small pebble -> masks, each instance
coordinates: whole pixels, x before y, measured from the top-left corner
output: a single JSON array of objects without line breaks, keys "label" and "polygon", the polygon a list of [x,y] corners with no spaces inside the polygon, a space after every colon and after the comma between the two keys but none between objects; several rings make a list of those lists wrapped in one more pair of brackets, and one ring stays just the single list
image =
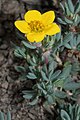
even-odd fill
[{"label": "small pebble", "polygon": [[8,88],[8,82],[6,82],[2,84],[2,87],[6,89]]}]

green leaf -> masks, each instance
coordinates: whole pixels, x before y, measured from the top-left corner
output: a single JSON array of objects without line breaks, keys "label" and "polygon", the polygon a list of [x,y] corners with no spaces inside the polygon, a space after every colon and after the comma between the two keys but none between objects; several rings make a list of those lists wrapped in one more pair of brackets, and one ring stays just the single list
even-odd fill
[{"label": "green leaf", "polygon": [[75,36],[74,38],[70,40],[70,44],[71,48],[75,49],[73,48],[76,47],[77,47],[77,41]]},{"label": "green leaf", "polygon": [[80,71],[80,63],[76,62],[74,62],[72,66],[72,71],[70,72],[74,75],[77,74],[75,73]]},{"label": "green leaf", "polygon": [[36,66],[37,64],[32,61],[34,60],[31,59],[27,61],[29,62],[31,66]]},{"label": "green leaf", "polygon": [[80,51],[80,45],[78,45],[77,48],[78,51]]},{"label": "green leaf", "polygon": [[28,99],[30,99],[34,96],[31,94],[25,94],[27,95],[23,95],[23,98]]},{"label": "green leaf", "polygon": [[72,65],[67,65],[63,70],[60,76],[60,78],[66,78],[70,75],[71,71]]},{"label": "green leaf", "polygon": [[37,84],[38,89],[45,95],[47,94],[47,93],[44,87],[46,87],[39,84]]},{"label": "green leaf", "polygon": [[15,56],[18,57],[22,58],[26,58],[25,49],[23,48],[17,47],[14,52]]},{"label": "green leaf", "polygon": [[55,79],[60,75],[61,71],[62,70],[58,70],[51,76],[51,80],[54,80]]},{"label": "green leaf", "polygon": [[27,78],[32,79],[37,79],[36,75],[33,73],[28,73]]},{"label": "green leaf", "polygon": [[21,58],[22,58],[24,57],[20,54],[19,53],[16,49],[14,52],[14,54],[15,56]]},{"label": "green leaf", "polygon": [[[47,73],[47,68],[46,64],[44,64],[42,69],[43,71],[43,73],[44,71],[46,75]],[[40,71],[41,73],[41,70]]]},{"label": "green leaf", "polygon": [[73,21],[70,20],[65,17],[64,19],[66,23],[71,24],[73,24]]},{"label": "green leaf", "polygon": [[61,116],[62,120],[71,120],[70,117],[66,111],[62,110],[61,111]]},{"label": "green leaf", "polygon": [[53,71],[52,69],[49,73],[49,80],[51,80],[51,77],[53,73]]},{"label": "green leaf", "polygon": [[80,104],[79,106],[77,103],[75,112],[77,113],[76,118],[76,120],[80,120]]},{"label": "green leaf", "polygon": [[65,21],[60,18],[58,18],[58,22],[65,25],[67,24]]},{"label": "green leaf", "polygon": [[4,116],[3,112],[0,112],[0,120],[4,120]]},{"label": "green leaf", "polygon": [[71,49],[71,47],[69,43],[67,43],[63,45],[65,46],[65,47],[69,49]]},{"label": "green leaf", "polygon": [[30,102],[29,101],[29,105],[33,105],[32,106],[38,103],[38,97],[32,100],[34,101]]},{"label": "green leaf", "polygon": [[11,115],[10,111],[8,111],[7,116],[7,120],[11,120]]},{"label": "green leaf", "polygon": [[65,1],[65,14],[68,16],[72,15],[71,14],[71,13],[69,9],[68,5]]},{"label": "green leaf", "polygon": [[56,80],[53,84],[57,87],[59,87],[63,88],[64,82],[64,80],[62,79],[58,79],[60,80]]},{"label": "green leaf", "polygon": [[32,59],[35,64],[36,62],[36,57],[34,55]]},{"label": "green leaf", "polygon": [[73,0],[67,0],[67,2],[69,9],[73,14],[74,12],[74,7],[72,1]]},{"label": "green leaf", "polygon": [[77,2],[76,6],[75,7],[75,14],[79,12],[80,12],[80,2]]},{"label": "green leaf", "polygon": [[64,6],[60,1],[60,5],[63,11],[64,13],[65,11],[65,10]]},{"label": "green leaf", "polygon": [[15,66],[15,68],[17,72],[21,72],[22,73],[26,71],[26,69],[22,66]]},{"label": "green leaf", "polygon": [[54,71],[57,66],[57,62],[56,62],[52,59],[53,60],[49,61],[49,72],[52,71]]},{"label": "green leaf", "polygon": [[48,79],[45,72],[41,70],[41,73],[43,80],[48,80]]},{"label": "green leaf", "polygon": [[77,26],[78,26],[78,25],[80,22],[80,16],[78,14],[75,16],[74,25]]},{"label": "green leaf", "polygon": [[64,84],[64,89],[69,90],[75,90],[79,88],[80,88],[80,83],[73,82],[69,82],[69,83]]},{"label": "green leaf", "polygon": [[67,45],[65,44],[68,43],[72,38],[73,40],[73,33],[72,32],[68,33],[64,38],[63,41],[63,45]]},{"label": "green leaf", "polygon": [[34,91],[30,91],[26,90],[21,92],[26,95],[23,95],[24,98],[29,99],[33,98],[34,94],[35,95]]},{"label": "green leaf", "polygon": [[78,34],[77,39],[77,45],[80,44],[80,34]]},{"label": "green leaf", "polygon": [[30,44],[24,41],[22,41],[23,45],[28,48],[32,49],[36,49],[36,46]]},{"label": "green leaf", "polygon": [[53,104],[54,102],[53,97],[50,95],[48,95],[47,98],[49,104]]},{"label": "green leaf", "polygon": [[61,32],[57,34],[56,35],[57,41],[59,41],[61,37]]},{"label": "green leaf", "polygon": [[55,92],[55,96],[61,98],[66,98],[67,97],[66,93],[62,91],[56,90]]}]

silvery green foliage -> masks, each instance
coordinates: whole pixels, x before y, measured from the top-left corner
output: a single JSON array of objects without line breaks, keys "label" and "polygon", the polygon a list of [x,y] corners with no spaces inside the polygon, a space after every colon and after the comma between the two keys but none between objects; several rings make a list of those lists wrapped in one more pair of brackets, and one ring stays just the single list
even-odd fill
[{"label": "silvery green foliage", "polygon": [[60,5],[63,12],[63,16],[64,14],[63,18],[58,18],[59,23],[64,24],[62,25],[67,25],[67,24],[72,26],[73,25],[78,25],[80,22],[80,14],[79,16],[80,8],[80,1],[78,0],[76,1],[76,5],[74,6],[72,2],[72,0],[66,0],[66,1],[63,6],[63,3],[60,2]]},{"label": "silvery green foliage", "polygon": [[77,105],[73,105],[69,104],[68,106],[63,109],[61,109],[60,116],[61,116],[61,120],[80,120],[80,107],[77,103]]},{"label": "silvery green foliage", "polygon": [[[6,117],[6,120],[11,120],[11,114],[8,110]],[[2,112],[0,112],[0,120],[5,120],[4,113]]]},{"label": "silvery green foliage", "polygon": [[63,46],[63,44],[65,48],[69,49],[73,50],[71,49],[75,50],[79,50],[80,52],[80,13],[79,15],[80,9],[80,0],[77,0],[75,5],[74,6],[72,0],[67,0],[63,3],[60,2],[60,6],[62,10],[62,14],[61,12],[62,15],[58,18],[58,22],[64,27],[64,31],[62,31],[64,35],[62,44],[60,45]]},{"label": "silvery green foliage", "polygon": [[[23,41],[22,40],[23,48],[20,47],[16,48],[15,53],[16,56],[22,58],[20,59],[25,59],[27,63],[27,65],[23,66],[16,66],[15,68],[20,74],[20,79],[23,80],[31,80],[36,81],[36,84],[31,88],[33,89],[29,90],[22,91],[23,93],[23,97],[27,99],[31,99],[29,100],[33,101],[28,104],[33,105],[37,104],[40,99],[42,100],[43,98],[43,102],[46,104],[53,104],[57,102],[55,101],[59,102],[60,99],[64,99],[68,97],[67,93],[65,92],[68,90],[72,90],[73,92],[77,90],[80,86],[80,82],[77,83],[73,81],[72,83],[72,79],[71,77],[72,73],[72,69],[76,68],[74,67],[69,63],[65,63],[62,70],[58,69],[57,70],[58,65],[59,64],[55,61],[53,52],[51,51],[49,56],[48,57],[48,65],[46,64],[44,58],[42,54],[42,48],[39,48],[35,47],[33,51],[33,47],[31,48],[27,47],[26,41],[25,40],[25,45]],[[71,99],[75,99],[73,95]],[[60,35],[56,37],[58,39]],[[48,46],[47,43],[46,46]],[[34,53],[35,51],[35,55]]]},{"label": "silvery green foliage", "polygon": [[[72,0],[66,0],[66,1],[64,4],[64,6],[60,1],[60,6],[62,9],[63,16],[61,19],[59,16],[58,21],[61,25],[61,31],[60,33],[50,37],[51,36],[46,36],[42,43],[37,44],[35,43],[31,43],[27,42],[25,38],[21,34],[17,33],[18,35],[18,37],[21,41],[21,46],[16,46],[16,48],[14,52],[15,56],[20,58],[21,60],[25,60],[26,64],[22,66],[16,66],[15,68],[20,75],[20,80],[32,80],[34,84],[32,88],[33,89],[22,91],[23,95],[24,98],[29,99],[30,99],[31,102],[28,104],[33,105],[34,105],[40,102],[46,104],[46,105],[51,104],[55,104],[57,101],[58,103],[62,100],[65,101],[66,97],[68,100],[68,98],[72,100],[76,100],[76,96],[80,93],[78,90],[80,87],[80,82],[72,81],[73,78],[72,78],[75,73],[78,74],[79,74],[80,70],[80,64],[77,59],[75,62],[76,63],[71,63],[71,61],[60,61],[60,65],[57,60],[56,62],[56,57],[55,57],[59,52],[61,56],[65,51],[67,56],[67,50],[73,50],[73,52],[78,51],[80,51],[80,37],[79,30],[76,30],[76,26],[79,27],[79,23],[80,15],[79,16],[80,1],[77,1],[75,6],[74,4],[73,6]],[[70,97],[67,93],[67,91],[71,91],[71,95],[72,94]]]}]

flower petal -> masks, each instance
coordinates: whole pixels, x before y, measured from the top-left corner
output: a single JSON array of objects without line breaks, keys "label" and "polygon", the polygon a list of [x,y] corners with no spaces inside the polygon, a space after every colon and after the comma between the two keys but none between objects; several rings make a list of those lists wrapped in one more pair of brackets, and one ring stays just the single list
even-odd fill
[{"label": "flower petal", "polygon": [[45,34],[48,35],[52,35],[56,34],[60,32],[60,28],[56,23],[52,23],[52,24],[48,26],[45,30]]},{"label": "flower petal", "polygon": [[30,42],[40,42],[44,39],[45,35],[43,32],[39,32],[41,33],[32,33],[26,34],[27,38]]},{"label": "flower petal", "polygon": [[55,15],[54,11],[47,11],[49,12],[44,12],[46,13],[42,14],[42,21],[45,25],[49,25],[50,24],[54,21],[55,17]]},{"label": "flower petal", "polygon": [[35,10],[29,10],[25,15],[24,17],[27,22],[30,22],[36,20],[40,20],[41,18],[41,13],[39,11]]},{"label": "flower petal", "polygon": [[23,33],[29,33],[30,31],[30,29],[26,21],[22,20],[17,20],[19,21],[15,21],[15,26]]}]

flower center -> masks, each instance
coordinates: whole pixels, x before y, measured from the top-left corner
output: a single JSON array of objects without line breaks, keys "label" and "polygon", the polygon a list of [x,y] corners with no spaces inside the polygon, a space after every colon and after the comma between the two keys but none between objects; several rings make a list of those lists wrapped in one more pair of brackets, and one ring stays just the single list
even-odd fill
[{"label": "flower center", "polygon": [[29,27],[30,25],[31,31],[38,32],[42,32],[44,29],[44,25],[39,21],[30,21],[32,22],[28,23]]}]

